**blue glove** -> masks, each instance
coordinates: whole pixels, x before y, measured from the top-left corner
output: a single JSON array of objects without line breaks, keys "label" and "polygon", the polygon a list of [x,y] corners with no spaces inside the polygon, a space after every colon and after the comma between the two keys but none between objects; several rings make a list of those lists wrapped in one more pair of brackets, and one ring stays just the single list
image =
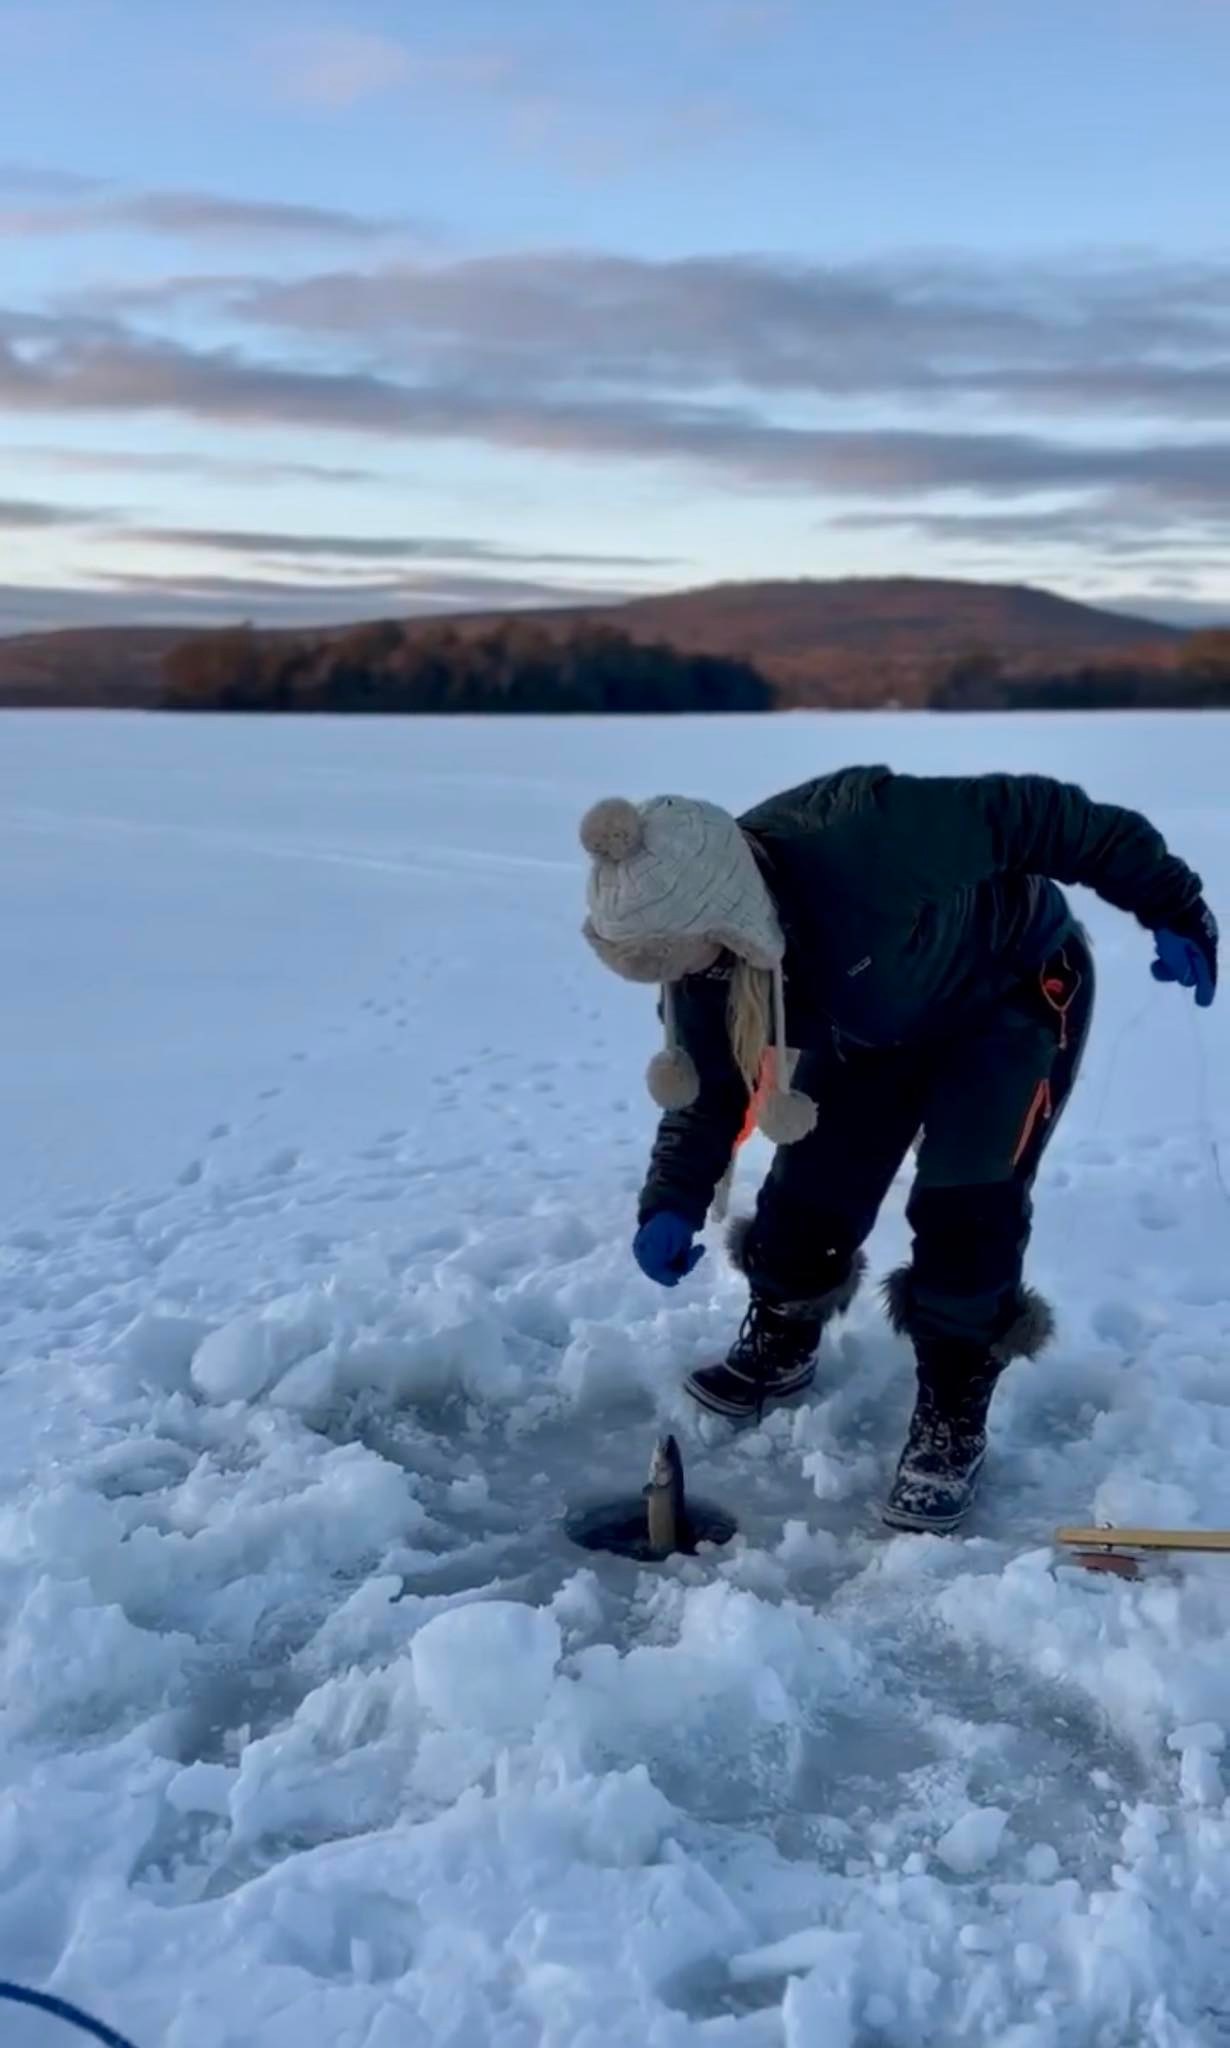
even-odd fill
[{"label": "blue glove", "polygon": [[633,1243],[633,1254],[639,1266],[649,1279],[664,1287],[672,1288],[693,1271],[704,1255],[704,1247],[694,1244],[695,1229],[684,1219],[668,1210],[651,1215],[639,1228]]},{"label": "blue glove", "polygon": [[1198,900],[1169,927],[1155,931],[1156,958],[1151,971],[1156,980],[1194,990],[1197,1007],[1208,1008],[1213,1004],[1218,978],[1218,926],[1213,914],[1202,900]]}]

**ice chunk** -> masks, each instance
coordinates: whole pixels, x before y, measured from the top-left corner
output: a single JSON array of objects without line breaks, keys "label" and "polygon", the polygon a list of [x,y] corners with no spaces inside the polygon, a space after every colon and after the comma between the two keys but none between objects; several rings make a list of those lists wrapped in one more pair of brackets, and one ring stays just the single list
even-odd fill
[{"label": "ice chunk", "polygon": [[431,1619],[413,1638],[411,1653],[416,1686],[422,1706],[444,1727],[457,1726],[498,1737],[529,1733],[545,1707],[561,1652],[560,1626],[552,1614],[520,1603],[494,1600],[454,1608]]},{"label": "ice chunk", "polygon": [[732,1980],[741,1983],[817,1970],[835,1970],[838,1974],[848,1971],[858,1947],[857,1937],[844,1936],[822,1927],[811,1927],[799,1930],[769,1945],[732,1958],[729,1967]]},{"label": "ice chunk", "polygon": [[167,1802],[180,1814],[205,1813],[226,1818],[229,1814],[231,1794],[237,1779],[236,1770],[222,1764],[199,1761],[184,1768],[166,1785]]},{"label": "ice chunk", "polygon": [[271,1403],[279,1407],[306,1413],[328,1407],[334,1396],[336,1387],[336,1367],[332,1350],[324,1349],[310,1355],[291,1368],[272,1390],[269,1397]]},{"label": "ice chunk", "polygon": [[567,1630],[582,1631],[594,1628],[601,1622],[603,1610],[600,1584],[596,1573],[589,1569],[582,1569],[572,1574],[557,1591],[551,1602],[551,1610]]},{"label": "ice chunk", "polygon": [[600,1781],[589,1804],[585,1833],[585,1848],[592,1861],[628,1869],[646,1863],[656,1854],[663,1835],[675,1821],[675,1810],[652,1781],[644,1765],[640,1764],[625,1772],[608,1774]]},{"label": "ice chunk", "polygon": [[1219,1755],[1225,1747],[1226,1738],[1224,1728],[1218,1723],[1209,1721],[1195,1724],[1176,1729],[1168,1739],[1168,1748],[1177,1753],[1192,1750],[1202,1751],[1214,1755]]},{"label": "ice chunk", "polygon": [[211,1333],[199,1346],[192,1361],[191,1377],[197,1389],[209,1399],[219,1403],[253,1399],[263,1391],[277,1375],[278,1365],[269,1325],[258,1316],[252,1315],[238,1318]]},{"label": "ice chunk", "polygon": [[173,1693],[195,1643],[185,1634],[161,1633],[136,1627],[117,1604],[100,1604],[87,1580],[64,1581],[45,1576],[37,1581],[9,1624],[0,1663],[0,1696],[6,1701],[9,1731],[30,1733],[59,1721],[89,1723],[108,1714],[131,1715],[139,1705],[154,1706]]},{"label": "ice chunk", "polygon": [[121,1334],[115,1346],[116,1355],[132,1366],[137,1379],[169,1392],[186,1390],[190,1381],[190,1370],[194,1354],[208,1335],[208,1325],[196,1319],[146,1309]]},{"label": "ice chunk", "polygon": [[1215,1756],[1198,1746],[1183,1749],[1180,1765],[1180,1787],[1183,1798],[1189,1805],[1206,1806],[1221,1805],[1223,1790],[1220,1768]]},{"label": "ice chunk", "polygon": [[615,1324],[581,1321],[560,1363],[559,1380],[562,1393],[579,1406],[591,1406],[618,1400],[638,1385],[637,1359],[634,1345],[628,1333]]},{"label": "ice chunk", "polygon": [[192,1380],[199,1392],[217,1403],[255,1399],[282,1374],[323,1348],[335,1334],[335,1308],[319,1289],[303,1289],[280,1298],[260,1312],[241,1315],[212,1332],[198,1348],[192,1362]]},{"label": "ice chunk", "polygon": [[954,1874],[969,1875],[984,1868],[997,1856],[1008,1818],[1006,1811],[994,1806],[970,1809],[945,1833],[936,1845],[936,1855]]},{"label": "ice chunk", "polygon": [[841,1540],[832,1532],[823,1528],[811,1528],[803,1519],[788,1519],[784,1524],[782,1536],[773,1554],[789,1568],[823,1567],[832,1566],[840,1562],[843,1552]]},{"label": "ice chunk", "polygon": [[826,1930],[815,1930],[813,1940],[819,1937],[809,1975],[789,1981],[782,2005],[783,2048],[854,2048],[855,2036],[853,1978],[861,1944],[859,1937]]},{"label": "ice chunk", "polygon": [[1046,1980],[1048,1960],[1045,1949],[1035,1943],[1022,1942],[1015,1946],[1013,1959],[1016,1972],[1021,1983],[1029,1987],[1038,1987]]}]

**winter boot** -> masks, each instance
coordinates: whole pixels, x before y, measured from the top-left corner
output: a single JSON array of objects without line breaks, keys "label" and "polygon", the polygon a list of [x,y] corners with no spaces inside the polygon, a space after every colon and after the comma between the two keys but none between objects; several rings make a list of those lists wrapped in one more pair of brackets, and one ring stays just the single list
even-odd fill
[{"label": "winter boot", "polygon": [[724,1362],[693,1372],[685,1381],[686,1390],[705,1408],[734,1420],[760,1419],[766,1402],[786,1400],[804,1391],[814,1379],[816,1354],[826,1318],[809,1304],[800,1309],[776,1304],[753,1294],[738,1337]]},{"label": "winter boot", "polygon": [[883,1514],[884,1523],[894,1529],[942,1534],[954,1531],[969,1512],[986,1453],[986,1418],[1001,1365],[978,1347],[955,1342],[918,1346],[918,1392],[906,1442]]},{"label": "winter boot", "polygon": [[[751,1298],[740,1332],[724,1362],[693,1371],[684,1382],[687,1391],[706,1409],[736,1421],[761,1419],[766,1403],[787,1400],[805,1391],[814,1380],[817,1352],[824,1329],[834,1317],[846,1313],[854,1298],[866,1264],[860,1253],[851,1258],[836,1259],[823,1271],[830,1284],[811,1299],[786,1302],[771,1298],[751,1279]],[[740,1222],[731,1228],[729,1248],[733,1262],[744,1271],[748,1228]]]},{"label": "winter boot", "polygon": [[889,1527],[946,1534],[957,1528],[970,1509],[986,1452],[986,1426],[989,1407],[1000,1374],[1011,1360],[1037,1356],[1051,1339],[1055,1324],[1048,1303],[1027,1287],[1010,1298],[991,1342],[965,1337],[938,1337],[926,1333],[926,1319],[916,1298],[913,1272],[907,1266],[890,1275],[884,1286],[885,1303],[895,1331],[912,1339],[917,1359],[918,1392],[907,1440],[882,1518]]}]

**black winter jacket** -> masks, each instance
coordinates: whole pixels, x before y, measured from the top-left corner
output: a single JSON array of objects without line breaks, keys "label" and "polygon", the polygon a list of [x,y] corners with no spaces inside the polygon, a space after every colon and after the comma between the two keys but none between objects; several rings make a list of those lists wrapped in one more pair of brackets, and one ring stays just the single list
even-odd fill
[{"label": "black winter jacket", "polygon": [[[1201,879],[1169,852],[1160,834],[1136,812],[1093,802],[1077,787],[1037,775],[915,779],[883,768],[849,768],[773,797],[740,819],[777,908],[784,934],[787,1039],[799,1051],[833,1042],[884,1049],[937,1039],[982,1007],[990,1007],[1041,965],[1073,929],[1073,916],[1056,882],[1084,885],[1152,930],[1166,925],[1201,896]],[[640,1205],[641,1217],[670,1208],[699,1227],[727,1165],[747,1108],[747,1092],[729,1049],[725,1015],[732,962],[727,956],[706,974],[684,978],[674,989],[677,1034],[696,1065],[701,1091],[692,1107],[663,1115]]]}]

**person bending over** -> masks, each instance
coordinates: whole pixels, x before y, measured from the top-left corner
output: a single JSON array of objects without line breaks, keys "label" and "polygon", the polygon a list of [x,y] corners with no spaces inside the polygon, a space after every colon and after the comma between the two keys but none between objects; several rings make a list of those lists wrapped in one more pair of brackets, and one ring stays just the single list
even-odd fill
[{"label": "person bending over", "polygon": [[985,1452],[987,1414],[997,1380],[1010,1360],[1036,1355],[1053,1333],[1050,1307],[1022,1281],[1035,1173],[1078,1075],[1094,1004],[1091,946],[1057,884],[1084,884],[1155,934],[1154,975],[1214,1000],[1218,930],[1195,875],[1144,818],[1044,776],[920,777],[851,766],[773,797],[737,819],[713,802],[671,795],[600,801],[582,820],[581,841],[591,858],[585,935],[602,963],[628,979],[660,985],[665,1045],[649,1066],[649,1091],[663,1111],[642,1196],[633,1253],[650,1279],[674,1287],[704,1255],[694,1240],[727,1180],[739,1137],[752,1122],[778,1147],[752,1216],[731,1226],[731,1254],[751,1285],[748,1312],[726,1360],[691,1373],[685,1385],[703,1407],[738,1422],[809,1387],[823,1329],[850,1305],[865,1267],[862,1247],[911,1144],[918,1154],[908,1209],[913,1258],[883,1283],[889,1317],[917,1354],[917,1401],[884,1516],[893,1528],[952,1530],[966,1514]]}]

